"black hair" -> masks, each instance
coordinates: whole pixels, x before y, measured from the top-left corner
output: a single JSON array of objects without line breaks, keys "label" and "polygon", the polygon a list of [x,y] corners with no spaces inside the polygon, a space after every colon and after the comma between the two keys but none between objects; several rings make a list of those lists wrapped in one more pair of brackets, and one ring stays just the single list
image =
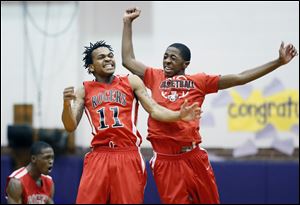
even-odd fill
[{"label": "black hair", "polygon": [[177,48],[180,52],[181,57],[186,61],[190,61],[191,57],[191,53],[189,48],[185,45],[180,43],[174,43],[172,44],[168,47],[173,47]]},{"label": "black hair", "polygon": [[38,141],[34,143],[33,143],[30,149],[30,155],[33,156],[31,155],[36,155],[41,154],[43,149],[47,148],[51,148],[52,150],[52,147],[47,143],[42,141]]},{"label": "black hair", "polygon": [[85,51],[82,53],[85,55],[83,59],[84,63],[84,67],[87,68],[88,68],[90,64],[93,64],[92,56],[92,52],[96,49],[100,47],[104,47],[108,48],[112,53],[113,51],[113,50],[111,46],[107,44],[106,43],[104,40],[100,40],[102,41],[97,41],[95,44],[91,43],[90,42],[90,46],[85,46]]}]

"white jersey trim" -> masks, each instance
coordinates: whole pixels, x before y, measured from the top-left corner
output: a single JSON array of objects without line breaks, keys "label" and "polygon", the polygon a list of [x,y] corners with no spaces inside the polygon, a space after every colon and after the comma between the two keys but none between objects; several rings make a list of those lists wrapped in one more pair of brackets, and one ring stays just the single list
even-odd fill
[{"label": "white jersey trim", "polygon": [[145,168],[146,164],[145,166],[145,161],[142,155],[140,147],[138,149],[139,156],[140,154],[141,161],[141,165],[143,173],[144,175],[145,171]]},{"label": "white jersey trim", "polygon": [[25,167],[22,171],[14,176],[11,176],[17,179],[19,179],[26,175],[28,172],[28,171]]},{"label": "white jersey trim", "polygon": [[52,177],[48,175],[40,174],[43,176],[48,178],[52,180]]},{"label": "white jersey trim", "polygon": [[138,103],[136,99],[134,97],[134,99],[132,103],[131,121],[132,123],[132,132],[136,137],[136,146],[139,147],[141,143],[141,139],[140,138],[137,134],[137,128],[135,124],[135,120],[137,116],[137,103]]},{"label": "white jersey trim", "polygon": [[87,107],[85,107],[85,112],[89,122],[91,126],[93,136],[94,135],[98,134],[97,133],[95,126],[93,125],[91,116],[89,110],[88,111]]},{"label": "white jersey trim", "polygon": [[153,156],[150,160],[150,165],[153,170],[154,168],[157,156],[157,154],[154,150],[153,152]]}]

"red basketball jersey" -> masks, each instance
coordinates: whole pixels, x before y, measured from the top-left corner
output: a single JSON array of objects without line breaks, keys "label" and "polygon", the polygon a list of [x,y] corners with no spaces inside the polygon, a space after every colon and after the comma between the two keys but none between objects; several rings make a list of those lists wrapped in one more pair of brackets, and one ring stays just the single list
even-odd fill
[{"label": "red basketball jersey", "polygon": [[[201,73],[193,75],[177,75],[170,78],[165,77],[164,72],[162,69],[147,68],[144,77],[144,83],[152,92],[152,98],[161,105],[172,110],[179,110],[185,99],[188,99],[189,105],[195,102],[199,102],[200,107],[204,100],[206,94],[213,93],[218,91],[218,82],[220,77],[217,75],[206,75],[205,73]],[[151,142],[151,139],[169,139],[181,142],[192,142],[201,143],[201,137],[199,133],[199,120],[191,121],[187,122],[183,121],[171,122],[172,123],[164,122],[160,122],[154,119],[149,116],[148,121],[148,138]]]},{"label": "red basketball jersey", "polygon": [[37,185],[35,180],[30,176],[28,171],[25,166],[13,172],[11,175],[7,177],[7,181],[6,188],[11,178],[15,178],[19,180],[21,183],[23,192],[22,193],[22,203],[27,204],[44,204],[48,201],[48,197],[51,198],[51,192],[53,184],[52,178],[50,176],[41,174],[42,186]]},{"label": "red basketball jersey", "polygon": [[93,137],[91,144],[92,147],[99,145],[111,145],[121,147],[136,146],[140,146],[142,139],[136,127],[138,107],[138,103],[135,97],[127,76],[114,76],[113,82],[111,84],[107,84],[94,81],[88,81],[84,82],[85,92],[85,112],[91,125]]}]

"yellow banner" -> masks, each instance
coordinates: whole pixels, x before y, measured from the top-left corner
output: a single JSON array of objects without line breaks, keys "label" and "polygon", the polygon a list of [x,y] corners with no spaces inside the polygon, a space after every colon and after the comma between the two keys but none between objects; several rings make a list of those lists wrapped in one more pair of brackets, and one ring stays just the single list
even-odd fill
[{"label": "yellow banner", "polygon": [[286,90],[270,96],[266,97],[263,96],[261,91],[257,90],[254,90],[249,97],[245,100],[234,90],[230,93],[234,101],[228,106],[228,123],[230,131],[258,131],[265,127],[268,124],[272,124],[277,130],[282,131],[286,131],[290,129],[294,124],[299,124],[299,90]]}]

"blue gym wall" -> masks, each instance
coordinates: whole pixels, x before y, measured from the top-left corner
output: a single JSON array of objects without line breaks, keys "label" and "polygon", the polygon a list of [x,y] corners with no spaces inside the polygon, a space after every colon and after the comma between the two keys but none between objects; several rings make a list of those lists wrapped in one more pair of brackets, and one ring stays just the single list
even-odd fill
[{"label": "blue gym wall", "polygon": [[[299,203],[299,162],[295,161],[225,161],[223,162],[211,162],[213,169],[214,169],[220,195],[221,203],[261,203],[265,204],[282,203],[288,204]],[[54,202],[60,204],[72,204],[75,202],[77,190],[82,172],[82,165],[83,161],[81,157],[75,156],[58,156],[55,160],[54,168],[51,174],[55,182],[55,193]],[[147,185],[145,191],[145,198],[144,202],[147,204],[158,204],[160,202],[155,184],[148,162],[147,163],[147,170],[148,176]],[[6,203],[4,191],[7,176],[12,172],[12,160],[10,156],[1,156],[1,204]]]}]

